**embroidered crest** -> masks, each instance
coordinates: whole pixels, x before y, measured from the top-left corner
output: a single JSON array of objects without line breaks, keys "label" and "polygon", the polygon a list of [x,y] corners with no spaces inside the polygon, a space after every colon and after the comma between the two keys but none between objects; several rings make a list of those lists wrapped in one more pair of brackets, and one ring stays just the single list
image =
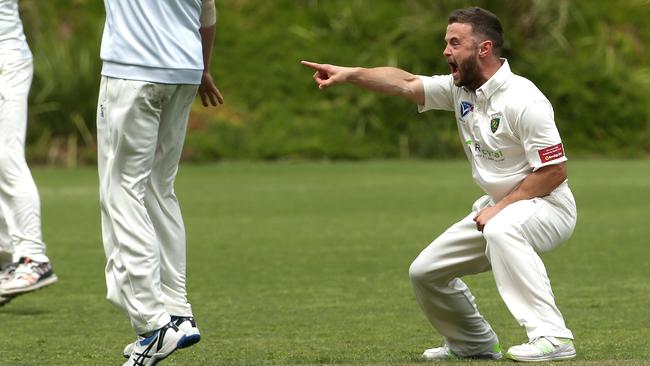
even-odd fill
[{"label": "embroidered crest", "polygon": [[497,116],[497,117],[492,118],[490,122],[490,128],[493,134],[494,133],[497,131],[497,130],[499,126],[501,117]]},{"label": "embroidered crest", "polygon": [[470,103],[465,101],[461,101],[460,106],[460,113],[461,117],[465,117],[466,116],[471,112],[473,111],[473,104]]}]

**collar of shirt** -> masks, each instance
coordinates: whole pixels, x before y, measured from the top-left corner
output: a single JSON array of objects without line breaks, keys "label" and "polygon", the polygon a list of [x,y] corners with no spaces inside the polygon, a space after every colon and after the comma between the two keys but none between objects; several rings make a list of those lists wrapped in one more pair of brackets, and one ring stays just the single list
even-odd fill
[{"label": "collar of shirt", "polygon": [[477,89],[476,94],[479,95],[483,95],[487,99],[488,99],[509,79],[512,74],[511,70],[508,63],[507,59],[501,57],[502,65],[493,76],[479,88]]}]

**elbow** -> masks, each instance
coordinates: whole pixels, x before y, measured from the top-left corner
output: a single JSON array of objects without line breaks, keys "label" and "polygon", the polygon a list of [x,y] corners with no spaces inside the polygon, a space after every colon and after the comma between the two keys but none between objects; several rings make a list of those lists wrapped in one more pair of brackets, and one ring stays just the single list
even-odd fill
[{"label": "elbow", "polygon": [[424,105],[424,91],[421,80],[417,76],[413,76],[407,80],[406,80],[405,84],[402,89],[403,90],[402,95],[407,99],[412,101],[419,105]]},{"label": "elbow", "polygon": [[567,171],[567,166],[566,162],[558,164],[545,166],[539,169],[536,174],[538,174],[544,181],[548,182],[549,188],[551,188],[551,192],[554,189],[567,179],[568,174]]},{"label": "elbow", "polygon": [[558,175],[558,179],[562,182],[567,179],[568,175],[568,170],[566,161],[558,166],[559,168],[557,173]]},{"label": "elbow", "polygon": [[409,100],[415,100],[415,93],[408,83],[404,83],[406,84],[404,85],[400,88],[399,95]]},{"label": "elbow", "polygon": [[557,186],[563,182],[567,179],[568,175],[567,165],[565,161],[563,163],[555,165],[552,165],[548,167],[550,171],[549,172],[552,178],[552,181],[556,182]]}]

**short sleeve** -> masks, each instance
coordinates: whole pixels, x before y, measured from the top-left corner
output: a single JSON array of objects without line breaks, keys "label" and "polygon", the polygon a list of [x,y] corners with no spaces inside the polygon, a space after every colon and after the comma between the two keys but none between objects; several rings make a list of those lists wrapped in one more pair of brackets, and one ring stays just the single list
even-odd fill
[{"label": "short sleeve", "polygon": [[216,13],[215,0],[202,0],[202,9],[200,17],[200,21],[201,27],[210,27],[216,23]]},{"label": "short sleeve", "polygon": [[531,103],[524,107],[519,119],[514,127],[521,140],[528,161],[533,170],[537,170],[543,166],[559,164],[567,160],[562,142],[554,120],[554,114],[551,104],[546,100],[540,100]]},{"label": "short sleeve", "polygon": [[452,111],[454,110],[453,93],[453,76],[451,75],[427,76],[418,75],[423,85],[425,101],[424,105],[418,105],[418,111],[421,113],[433,109]]}]

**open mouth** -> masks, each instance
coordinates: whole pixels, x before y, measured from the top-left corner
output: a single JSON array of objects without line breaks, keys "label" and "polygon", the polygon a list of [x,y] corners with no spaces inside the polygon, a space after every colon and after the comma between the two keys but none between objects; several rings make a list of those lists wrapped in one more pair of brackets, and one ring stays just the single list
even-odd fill
[{"label": "open mouth", "polygon": [[458,65],[454,62],[448,62],[448,64],[450,67],[451,71],[454,76],[457,75],[457,74],[459,70]]}]

